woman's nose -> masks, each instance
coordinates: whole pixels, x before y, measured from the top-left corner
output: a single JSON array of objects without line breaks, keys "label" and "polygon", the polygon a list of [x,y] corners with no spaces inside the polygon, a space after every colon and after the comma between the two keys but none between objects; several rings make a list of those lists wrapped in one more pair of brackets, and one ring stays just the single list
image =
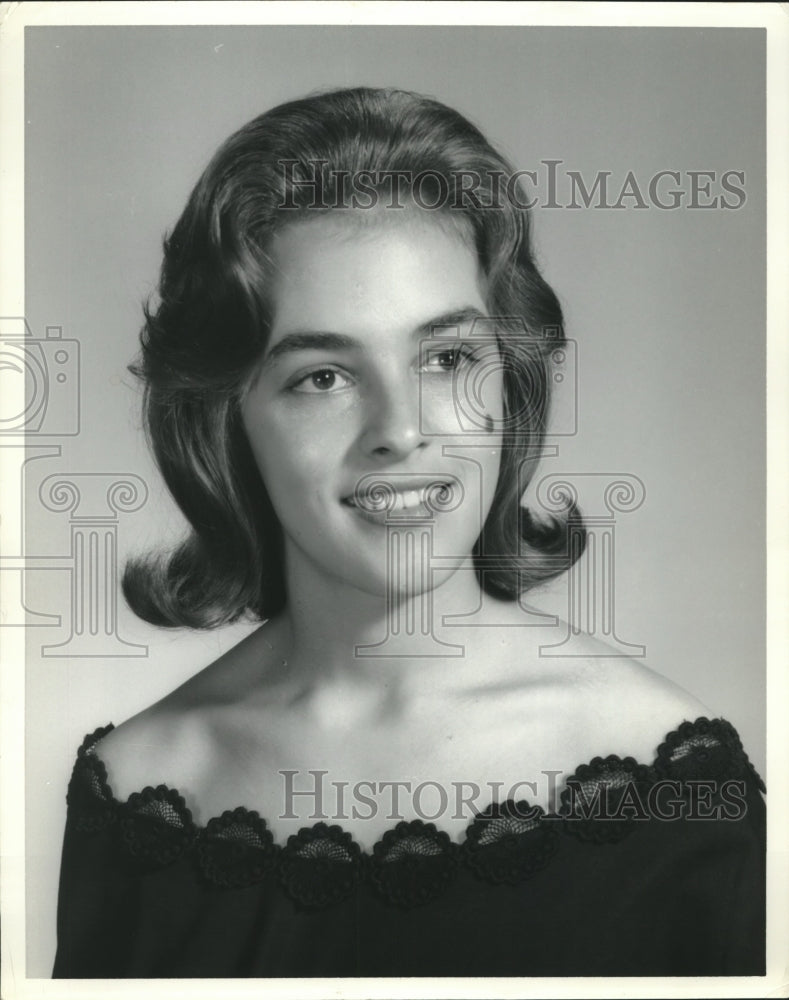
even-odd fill
[{"label": "woman's nose", "polygon": [[428,440],[421,427],[420,396],[417,385],[405,380],[394,385],[377,387],[366,401],[365,425],[360,440],[361,447],[367,454],[389,458],[402,459],[415,450],[426,447]]}]

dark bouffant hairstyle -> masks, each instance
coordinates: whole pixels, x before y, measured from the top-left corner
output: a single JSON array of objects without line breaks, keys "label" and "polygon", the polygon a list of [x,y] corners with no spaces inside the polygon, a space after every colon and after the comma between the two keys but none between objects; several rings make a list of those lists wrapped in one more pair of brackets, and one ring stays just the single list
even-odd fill
[{"label": "dark bouffant hairstyle", "polygon": [[332,92],[284,104],[252,120],[222,144],[194,188],[182,216],[165,242],[157,308],[146,307],[140,359],[130,368],[144,383],[144,419],[149,442],[166,484],[192,529],[187,539],[172,552],[128,561],[123,580],[125,597],[137,615],[156,625],[209,628],[247,616],[265,620],[286,605],[282,531],[255,463],[240,419],[240,405],[266,347],[271,317],[268,247],[273,234],[307,211],[355,211],[343,186],[349,178],[365,177],[365,189],[392,194],[392,178],[419,178],[417,203],[427,211],[451,213],[472,237],[489,292],[488,310],[510,334],[501,338],[506,415],[518,415],[518,433],[505,435],[500,474],[490,511],[474,551],[480,585],[486,592],[507,600],[563,571],[583,551],[585,539],[581,516],[571,502],[564,515],[534,519],[520,503],[538,460],[548,414],[550,381],[547,355],[564,344],[561,310],[556,296],[537,270],[532,254],[528,211],[510,166],[466,118],[435,100],[400,90],[359,88]]}]

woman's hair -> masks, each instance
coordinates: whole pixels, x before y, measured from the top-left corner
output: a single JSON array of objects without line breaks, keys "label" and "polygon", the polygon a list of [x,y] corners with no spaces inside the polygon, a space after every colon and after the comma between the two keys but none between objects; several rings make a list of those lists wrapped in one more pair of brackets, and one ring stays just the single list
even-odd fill
[{"label": "woman's hair", "polygon": [[157,309],[146,307],[140,359],[130,368],[144,383],[144,420],[149,442],[170,492],[192,527],[188,538],[171,553],[129,561],[123,579],[124,594],[137,615],[156,625],[208,628],[249,615],[262,619],[273,616],[286,605],[282,533],[243,430],[239,408],[266,346],[271,318],[268,246],[275,231],[318,212],[351,211],[356,217],[372,204],[401,205],[400,194],[433,216],[454,218],[472,238],[487,283],[489,314],[497,318],[504,389],[505,434],[500,472],[490,511],[473,552],[481,587],[490,594],[512,601],[523,591],[562,572],[584,550],[584,528],[578,511],[571,502],[564,515],[535,520],[520,503],[539,457],[549,407],[549,355],[564,343],[561,308],[555,295],[538,271],[532,255],[529,218],[511,167],[464,116],[434,100],[399,90],[359,88],[332,92],[281,105],[249,122],[221,146],[197,183],[173,232],[165,240]]}]

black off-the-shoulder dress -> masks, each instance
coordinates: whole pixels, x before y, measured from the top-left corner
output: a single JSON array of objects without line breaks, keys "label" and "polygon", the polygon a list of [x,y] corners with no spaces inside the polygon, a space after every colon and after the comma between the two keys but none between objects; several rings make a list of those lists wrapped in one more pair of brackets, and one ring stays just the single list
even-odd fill
[{"label": "black off-the-shoulder dress", "polygon": [[81,746],[70,783],[59,895],[55,978],[221,977],[759,975],[765,972],[765,814],[762,784],[729,722],[701,718],[669,734],[650,765],[616,757],[596,758],[566,781],[557,810],[548,814],[513,801],[492,806],[472,820],[460,845],[425,821],[400,822],[367,854],[339,827],[318,823],[278,846],[258,813],[240,807],[198,828],[176,789],[148,787],[122,804],[114,798],[95,745],[113,726],[94,731]]}]

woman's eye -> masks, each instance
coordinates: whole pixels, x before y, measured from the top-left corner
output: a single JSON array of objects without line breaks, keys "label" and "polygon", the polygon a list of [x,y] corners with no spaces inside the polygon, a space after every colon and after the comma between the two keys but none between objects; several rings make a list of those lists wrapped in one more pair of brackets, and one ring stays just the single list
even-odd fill
[{"label": "woman's eye", "polygon": [[288,387],[291,391],[314,394],[335,391],[349,387],[351,383],[350,378],[337,369],[326,367],[316,369],[300,377]]},{"label": "woman's eye", "polygon": [[454,372],[464,365],[472,362],[476,359],[473,350],[466,345],[429,352],[424,368],[428,371],[437,372]]}]

